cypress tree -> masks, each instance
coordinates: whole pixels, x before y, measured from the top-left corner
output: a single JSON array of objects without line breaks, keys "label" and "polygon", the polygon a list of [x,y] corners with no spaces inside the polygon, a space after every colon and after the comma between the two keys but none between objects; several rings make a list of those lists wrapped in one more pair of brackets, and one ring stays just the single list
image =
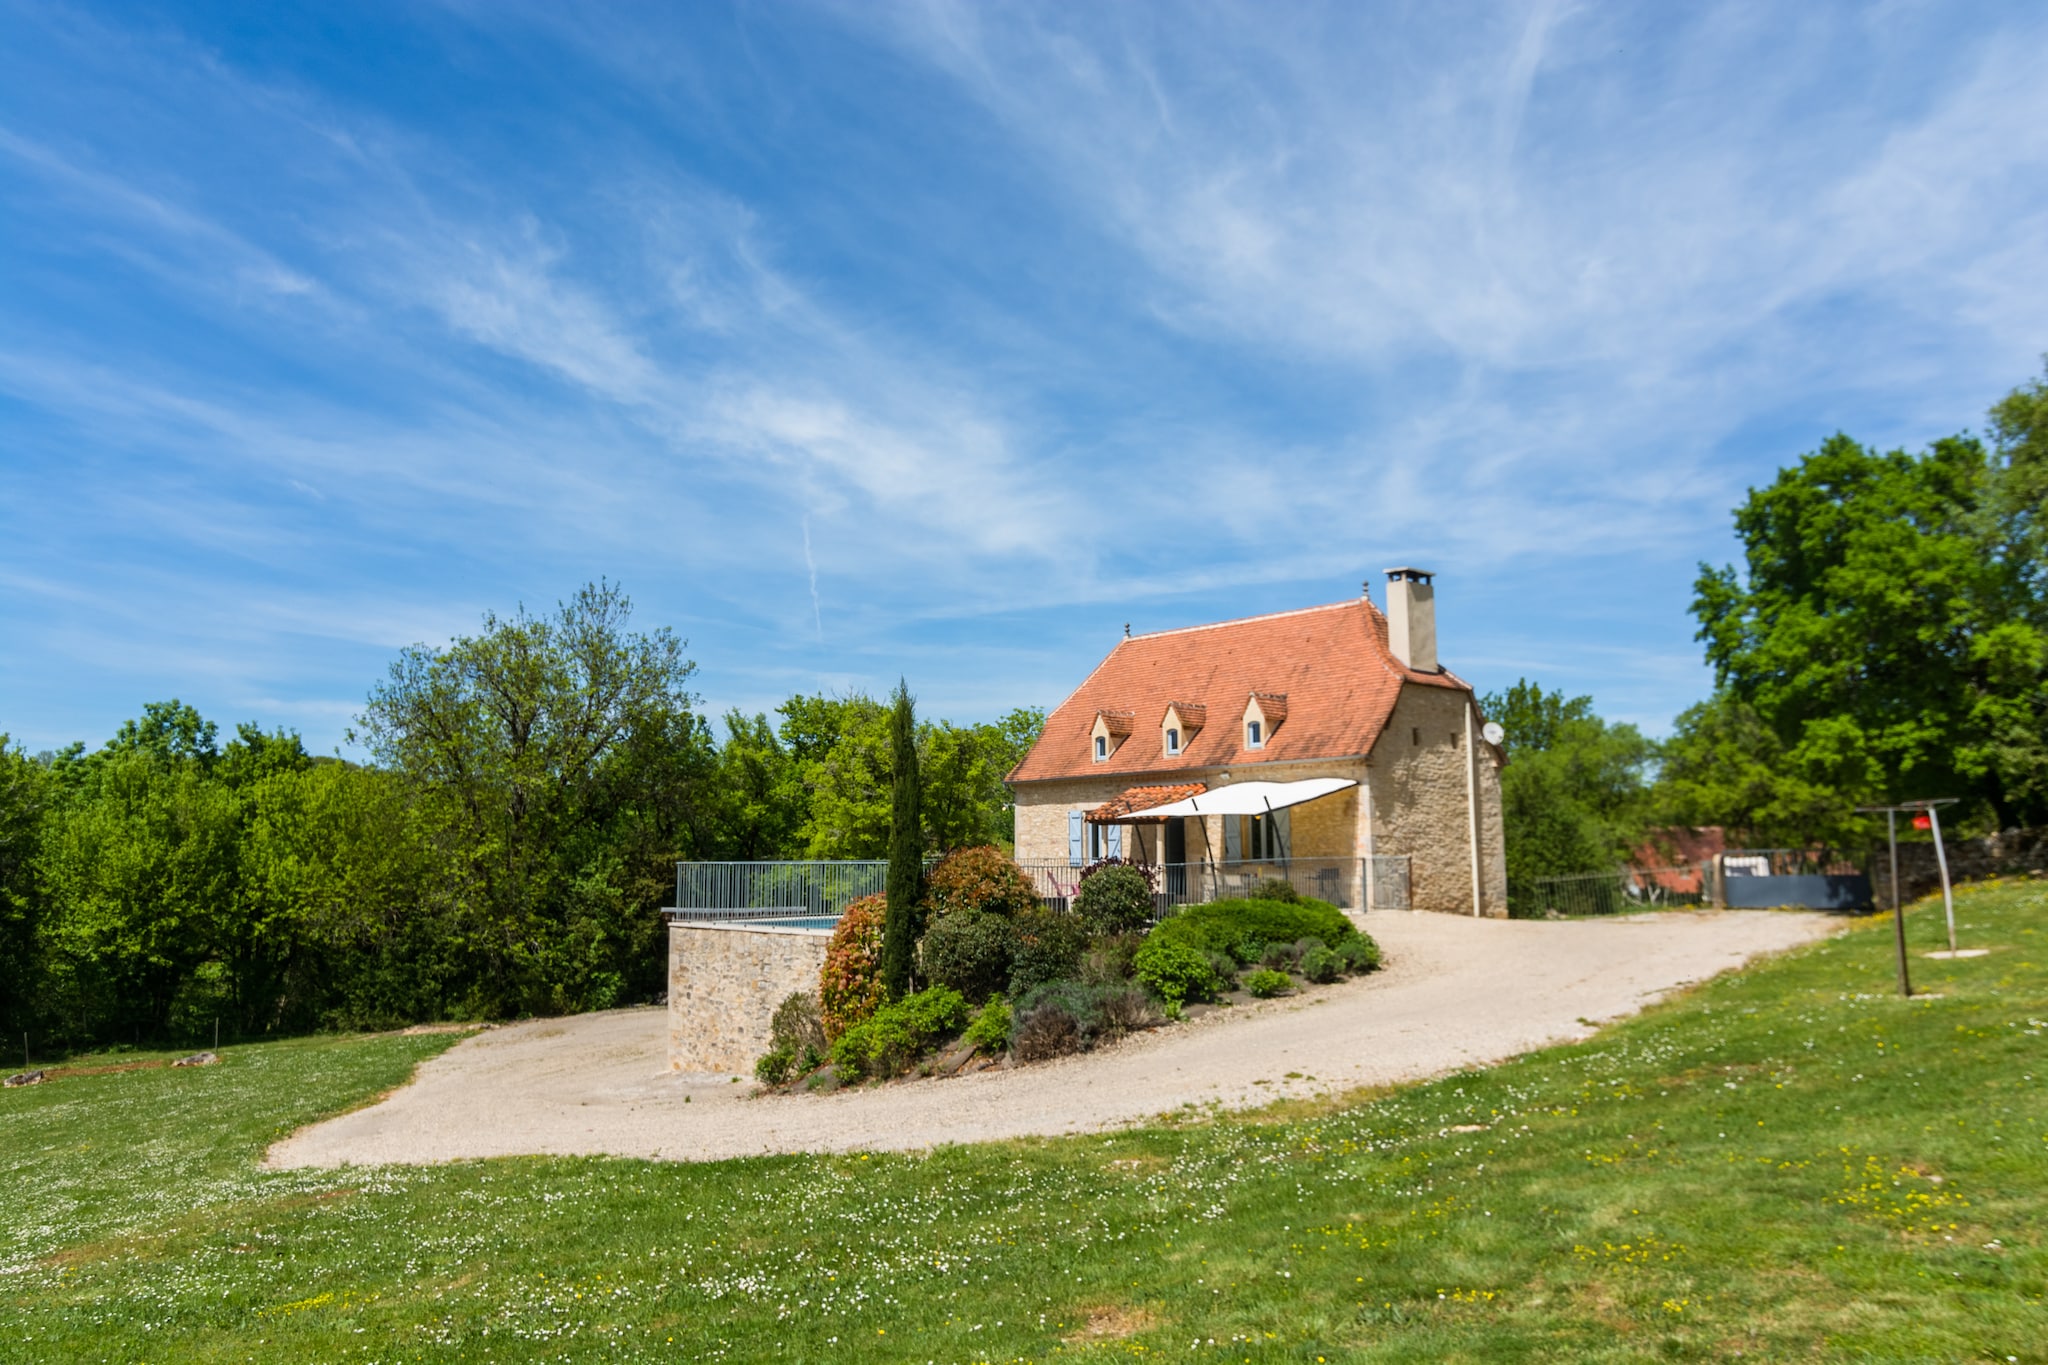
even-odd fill
[{"label": "cypress tree", "polygon": [[909,992],[923,883],[923,838],[921,812],[921,784],[915,745],[915,723],[913,703],[905,681],[899,680],[892,711],[893,765],[893,795],[882,955],[882,979],[891,998],[900,998]]}]

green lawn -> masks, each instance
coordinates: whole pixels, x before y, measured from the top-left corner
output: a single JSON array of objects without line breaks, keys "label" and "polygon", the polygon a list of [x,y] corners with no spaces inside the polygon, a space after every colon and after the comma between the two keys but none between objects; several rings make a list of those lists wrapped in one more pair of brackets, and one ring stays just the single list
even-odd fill
[{"label": "green lawn", "polygon": [[[1915,957],[1916,986],[1941,998],[1895,997],[1889,921],[1725,979],[1579,1045],[1381,1096],[1238,1119],[1195,1118],[1116,1136],[943,1149],[926,1156],[777,1158],[688,1167],[619,1160],[500,1160],[439,1168],[260,1174],[252,1163],[271,1136],[389,1088],[449,1038],[318,1039],[233,1049],[218,1068],[77,1075],[0,1097],[0,1360],[1036,1360],[1125,1353],[1225,1361],[1799,1357],[2048,1360],[2048,1100],[2048,891],[2039,883],[1972,888],[1958,900],[1964,940],[1992,955],[1948,964]],[[1917,951],[1940,944],[1940,908],[1922,903],[1909,920]]]}]

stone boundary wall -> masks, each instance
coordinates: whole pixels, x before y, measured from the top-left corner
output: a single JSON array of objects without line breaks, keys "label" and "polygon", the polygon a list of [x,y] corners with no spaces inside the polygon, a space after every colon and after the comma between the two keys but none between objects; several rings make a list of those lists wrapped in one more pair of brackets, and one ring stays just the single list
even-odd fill
[{"label": "stone boundary wall", "polygon": [[754,1062],[770,1048],[770,1021],[776,1006],[794,991],[816,992],[830,937],[830,930],[672,922],[669,926],[669,1070],[750,1075]]},{"label": "stone boundary wall", "polygon": [[[1944,835],[1944,845],[1952,883],[1957,884],[2003,875],[2048,875],[2048,829],[2014,829],[1979,839],[1959,840]],[[1940,874],[1932,840],[1899,843],[1898,850],[1900,877],[1907,901],[1940,891]],[[1888,850],[1881,840],[1872,850],[1869,865],[1878,908],[1889,909],[1892,903]]]}]

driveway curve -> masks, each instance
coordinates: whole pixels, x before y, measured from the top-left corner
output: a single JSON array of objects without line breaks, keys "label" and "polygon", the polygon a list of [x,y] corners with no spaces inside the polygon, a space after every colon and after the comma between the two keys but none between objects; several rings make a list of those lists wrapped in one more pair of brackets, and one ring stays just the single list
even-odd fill
[{"label": "driveway curve", "polygon": [[752,1081],[665,1071],[666,1012],[653,1007],[526,1022],[483,1032],[420,1066],[412,1082],[376,1104],[301,1130],[271,1147],[264,1164],[274,1167],[431,1163],[511,1155],[606,1155],[677,1160],[710,1160],[771,1153],[921,1149],[940,1144],[1103,1130],[1190,1106],[1242,1109],[1280,1099],[1412,1080],[1502,1060],[1550,1043],[1586,1037],[1595,1023],[1623,1016],[1676,988],[1831,933],[1841,921],[1815,913],[1722,911],[1565,922],[1501,921],[1424,913],[1376,912],[1366,922],[1388,960],[1380,973],[1140,1035],[1090,1055],[946,1080],[915,1080],[818,1096],[755,1096]]}]

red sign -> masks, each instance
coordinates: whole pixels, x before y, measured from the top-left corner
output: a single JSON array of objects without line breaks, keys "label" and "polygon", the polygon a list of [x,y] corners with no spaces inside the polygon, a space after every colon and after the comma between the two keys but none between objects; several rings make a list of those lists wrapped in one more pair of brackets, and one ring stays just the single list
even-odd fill
[{"label": "red sign", "polygon": [[1925,812],[1914,816],[1912,823],[1914,828],[1918,830],[1931,830],[1932,824],[1931,816]]}]

